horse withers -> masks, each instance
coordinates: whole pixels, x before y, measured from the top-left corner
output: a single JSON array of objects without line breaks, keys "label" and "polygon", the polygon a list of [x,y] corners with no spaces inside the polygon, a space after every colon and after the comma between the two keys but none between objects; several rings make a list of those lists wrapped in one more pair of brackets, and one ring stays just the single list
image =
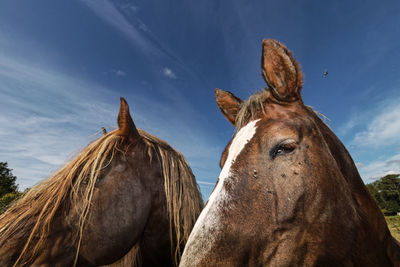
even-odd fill
[{"label": "horse withers", "polygon": [[130,115],[128,105],[122,97],[118,121],[118,129],[108,133],[87,146],[79,155],[49,178],[32,188],[19,200],[0,216],[0,266],[96,266],[110,264],[119,260],[130,251],[128,255],[115,266],[135,266],[177,266],[185,243],[203,205],[202,198],[193,174],[184,157],[165,142],[141,130],[137,129]]},{"label": "horse withers", "polygon": [[229,92],[216,89],[215,93],[216,101],[223,114],[238,130],[222,154],[220,165],[222,169],[217,183],[190,236],[182,257],[181,266],[366,266],[400,266],[400,244],[391,236],[383,215],[364,185],[352,159],[342,143],[311,108],[303,104],[301,93],[303,82],[300,67],[286,47],[275,40],[264,40],[262,44],[262,75],[269,87],[243,101]]}]

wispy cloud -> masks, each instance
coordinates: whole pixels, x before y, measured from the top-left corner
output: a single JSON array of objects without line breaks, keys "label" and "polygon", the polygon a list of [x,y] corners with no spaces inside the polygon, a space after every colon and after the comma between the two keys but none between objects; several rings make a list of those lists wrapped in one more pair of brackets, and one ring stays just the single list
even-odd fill
[{"label": "wispy cloud", "polygon": [[380,178],[388,174],[399,174],[400,172],[400,154],[397,154],[385,160],[380,160],[374,161],[359,167],[359,170],[361,175],[366,181],[368,183]]},{"label": "wispy cloud", "polygon": [[124,3],[120,6],[124,9],[127,9],[132,11],[133,12],[138,12],[140,10],[138,6],[131,2],[126,2],[128,3]]},{"label": "wispy cloud", "polygon": [[391,97],[387,97],[368,110],[363,110],[362,112],[354,113],[349,119],[339,130],[339,135],[345,135],[349,141],[347,145],[353,154],[358,169],[362,178],[368,183],[374,180],[382,177],[387,174],[400,173],[400,150],[396,149],[400,146],[400,107],[398,104],[400,100],[397,95],[392,95]]},{"label": "wispy cloud", "polygon": [[198,184],[208,186],[214,186],[215,184],[215,182],[209,182],[198,180],[198,182],[197,180]]},{"label": "wispy cloud", "polygon": [[[147,27],[144,23],[139,20],[134,24],[126,19],[124,15],[120,12],[112,2],[107,0],[80,0],[85,4],[96,14],[123,34],[127,38],[131,41],[132,45],[133,44],[144,52],[150,54],[155,54],[159,55],[163,53],[150,41],[141,33],[144,31],[149,31]],[[137,12],[137,7],[135,6],[132,10],[131,6],[122,5],[121,8],[125,9],[129,9],[133,11],[133,12]]]},{"label": "wispy cloud", "polygon": [[163,72],[164,76],[165,76],[172,79],[176,79],[177,77],[175,73],[169,68],[164,68],[162,72]]},{"label": "wispy cloud", "polygon": [[[99,97],[91,93],[87,88],[92,88],[100,94],[109,96],[113,94],[104,88],[90,84],[23,62],[17,62],[7,57],[0,55],[0,109],[0,161],[8,161],[22,188],[31,186],[38,181],[47,177],[66,162],[78,150],[95,137],[96,130],[100,135],[100,126],[115,125],[115,118],[108,116],[117,112],[117,107],[109,105]],[[116,102],[119,97],[115,96]]]},{"label": "wispy cloud", "polygon": [[126,76],[127,75],[125,71],[117,69],[112,69],[109,71],[104,73],[104,74],[108,74],[110,73],[117,76],[122,77]]},{"label": "wispy cloud", "polygon": [[[120,95],[92,81],[82,80],[67,74],[53,66],[39,65],[27,59],[20,61],[13,57],[11,47],[8,52],[0,53],[0,161],[8,161],[22,188],[28,187],[47,177],[65,163],[90,141],[101,135],[101,127],[115,128]],[[130,104],[133,117],[137,126],[165,140],[184,154],[197,177],[206,180],[210,177],[215,177],[218,170],[217,162],[222,148],[212,142],[199,122],[203,120],[199,114],[180,92],[170,84],[163,84],[164,91],[169,91],[160,99],[146,96],[139,91],[141,86],[145,91],[149,85],[138,83],[134,91],[129,91],[124,95]],[[163,75],[170,79],[177,79],[176,73],[186,73],[190,71],[151,31],[149,27],[137,17],[131,15],[140,10],[136,7],[131,7],[104,0],[82,0],[94,13],[125,36],[140,53],[153,60],[155,73]],[[102,73],[128,78],[128,72],[117,67]],[[54,62],[51,58],[41,62]],[[170,66],[162,69],[160,74],[160,66]],[[203,184],[202,188],[211,186]],[[20,40],[10,40],[20,43]]]},{"label": "wispy cloud", "polygon": [[400,132],[400,107],[397,101],[393,101],[393,102],[384,106],[381,110],[377,111],[374,115],[370,120],[365,130],[357,133],[354,138],[353,143],[358,146],[366,147],[370,147],[385,146],[392,145],[396,143],[398,144],[400,140],[399,134]]},{"label": "wispy cloud", "polygon": [[[198,74],[182,61],[178,54],[177,54],[168,46],[166,42],[158,37],[138,15],[140,8],[136,5],[127,4],[120,1],[104,0],[81,0],[86,6],[107,23],[111,25],[131,42],[133,46],[140,49],[143,54],[150,57],[152,62],[163,61],[161,62],[168,61],[168,64],[174,64],[176,68],[179,68],[181,72],[194,78],[199,79]],[[172,72],[170,78],[177,75]],[[166,64],[158,62],[157,64]]]},{"label": "wispy cloud", "polygon": [[[0,53],[0,148],[0,161],[7,161],[18,179],[21,189],[29,187],[50,175],[69,160],[82,148],[88,143],[101,135],[101,126],[110,129],[116,128],[116,118],[118,113],[119,95],[114,92],[94,83],[77,79],[43,66],[34,65],[30,62],[19,62]],[[198,124],[201,119],[190,105],[165,103],[153,98],[149,99],[135,92],[130,92],[126,97],[130,103],[132,115],[137,126],[164,139],[184,154],[197,177],[214,177],[218,169],[217,163],[221,148],[212,144]],[[182,96],[175,94],[172,102],[186,103]],[[212,186],[203,183],[201,188],[208,188]],[[215,165],[215,171],[211,166]]]},{"label": "wispy cloud", "polygon": [[349,120],[338,128],[337,133],[341,136],[345,136],[353,131],[355,127],[356,127],[364,121],[366,116],[367,115],[358,113],[356,114],[352,114],[354,115],[350,116]]}]

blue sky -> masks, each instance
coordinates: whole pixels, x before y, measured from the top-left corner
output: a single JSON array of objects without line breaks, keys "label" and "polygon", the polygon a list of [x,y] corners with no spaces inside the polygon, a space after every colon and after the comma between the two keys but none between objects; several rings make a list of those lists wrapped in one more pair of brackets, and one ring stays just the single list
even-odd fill
[{"label": "blue sky", "polygon": [[[306,103],[329,118],[328,124],[348,148],[354,159],[365,182],[369,183],[387,173],[400,173],[400,1],[310,1],[153,1],[103,0],[57,1],[50,0],[20,1],[5,0],[0,2],[0,161],[7,161],[17,177],[21,190],[47,177],[77,154],[84,145],[101,135],[101,127],[115,128],[120,96],[124,96],[130,105],[132,115],[137,126],[165,140],[184,154],[195,173],[203,194],[207,198],[219,174],[218,164],[221,152],[232,136],[234,129],[219,112],[214,99],[214,87],[229,90],[244,100],[266,85],[260,75],[261,40],[265,38],[277,39],[286,45],[300,62],[305,78],[303,98]],[[326,68],[330,72],[327,78],[321,77]]]}]

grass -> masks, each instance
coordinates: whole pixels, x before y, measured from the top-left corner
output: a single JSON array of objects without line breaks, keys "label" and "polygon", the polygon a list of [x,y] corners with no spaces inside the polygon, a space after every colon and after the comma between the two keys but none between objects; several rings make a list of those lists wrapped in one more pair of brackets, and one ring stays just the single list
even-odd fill
[{"label": "grass", "polygon": [[392,235],[395,238],[399,241],[400,241],[400,216],[386,216],[385,218],[386,220]]}]

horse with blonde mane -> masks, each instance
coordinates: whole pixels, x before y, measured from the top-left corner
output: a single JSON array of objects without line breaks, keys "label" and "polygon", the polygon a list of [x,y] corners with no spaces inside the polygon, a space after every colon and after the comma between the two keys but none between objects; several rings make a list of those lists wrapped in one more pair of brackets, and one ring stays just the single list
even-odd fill
[{"label": "horse with blonde mane", "polygon": [[141,130],[137,129],[130,115],[127,102],[121,97],[121,102],[118,123],[119,128],[106,134],[87,146],[82,152],[48,179],[35,186],[0,216],[0,266],[95,266],[111,264],[120,260],[116,265],[167,266],[178,266],[181,253],[191,230],[204,205],[194,176],[184,157],[165,142]]}]

